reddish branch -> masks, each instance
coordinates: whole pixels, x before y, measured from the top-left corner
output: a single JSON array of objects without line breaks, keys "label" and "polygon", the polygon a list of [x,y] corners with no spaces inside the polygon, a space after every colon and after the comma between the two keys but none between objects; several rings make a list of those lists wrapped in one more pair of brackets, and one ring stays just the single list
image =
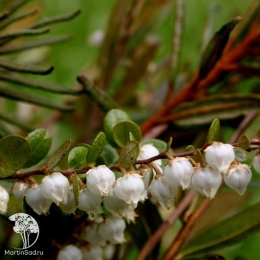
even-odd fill
[{"label": "reddish branch", "polygon": [[[230,39],[226,47],[223,52],[223,54],[215,65],[212,69],[204,78],[200,78],[199,73],[196,73],[190,83],[181,91],[160,108],[158,112],[154,114],[151,118],[144,122],[141,128],[144,135],[151,130],[154,126],[160,124],[161,121],[165,122],[164,118],[166,117],[169,121],[173,119],[169,116],[172,110],[180,104],[186,102],[194,100],[209,87],[215,84],[233,67],[234,71],[241,72],[243,66],[238,65],[238,62],[248,55],[250,55],[252,50],[255,46],[259,46],[260,42],[260,38],[259,29],[257,28],[258,24],[257,23],[252,25],[246,37],[240,42],[235,45]],[[255,73],[260,70],[253,67],[251,72],[249,67],[246,67],[247,70],[241,73]]]}]

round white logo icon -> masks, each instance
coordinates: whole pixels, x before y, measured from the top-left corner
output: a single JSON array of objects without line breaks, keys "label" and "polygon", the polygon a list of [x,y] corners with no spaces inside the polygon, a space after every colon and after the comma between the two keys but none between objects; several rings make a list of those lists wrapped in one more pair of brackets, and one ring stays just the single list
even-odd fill
[{"label": "round white logo icon", "polygon": [[27,249],[35,244],[39,236],[39,232],[40,232],[38,224],[35,219],[31,216],[27,214],[23,213],[18,213],[9,217],[9,221],[10,220],[15,222],[13,228],[14,232],[15,232],[21,235],[23,246],[22,248],[15,248],[18,249]]}]

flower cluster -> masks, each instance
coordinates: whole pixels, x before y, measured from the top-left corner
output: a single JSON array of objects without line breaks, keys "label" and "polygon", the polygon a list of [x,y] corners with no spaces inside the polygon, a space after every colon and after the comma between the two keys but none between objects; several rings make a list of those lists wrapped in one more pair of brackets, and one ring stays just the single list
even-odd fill
[{"label": "flower cluster", "polygon": [[[90,221],[82,234],[83,239],[90,246],[81,250],[72,245],[65,246],[58,255],[58,259],[62,259],[64,254],[69,254],[78,259],[102,259],[102,248],[108,244],[116,244],[125,242],[124,233],[126,225],[125,221],[134,223],[136,215],[135,210],[139,202],[142,202],[149,198],[158,203],[163,207],[168,209],[173,206],[179,188],[184,189],[194,189],[199,193],[208,198],[213,199],[222,183],[223,182],[243,196],[252,177],[251,171],[249,166],[236,161],[233,145],[214,142],[202,152],[202,157],[197,163],[188,157],[174,157],[168,156],[169,160],[162,169],[162,162],[159,158],[150,163],[138,165],[129,172],[123,172],[121,177],[116,178],[115,173],[104,165],[97,166],[87,171],[85,180],[86,184],[78,193],[78,205],[75,201],[75,192],[67,177],[58,171],[44,177],[40,184],[34,183],[30,185],[24,181],[18,181],[13,185],[12,192],[19,199],[25,197],[27,204],[39,215],[48,213],[53,202],[66,214],[75,214],[77,209],[87,213]],[[147,144],[141,147],[138,160],[146,160],[158,155],[159,151],[152,144]],[[4,188],[0,187],[0,212],[5,214],[9,197]],[[260,157],[258,153],[254,158],[252,164],[256,171],[260,173]],[[109,216],[103,217],[103,212],[110,212]]]}]

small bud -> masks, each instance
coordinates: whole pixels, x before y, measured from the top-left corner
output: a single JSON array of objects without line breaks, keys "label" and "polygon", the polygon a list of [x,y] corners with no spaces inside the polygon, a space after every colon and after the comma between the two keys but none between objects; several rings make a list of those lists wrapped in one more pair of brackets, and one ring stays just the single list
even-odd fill
[{"label": "small bud", "polygon": [[41,188],[41,192],[44,197],[51,200],[56,204],[58,205],[62,203],[66,204],[69,190],[69,182],[67,178],[62,174],[58,172],[55,172],[50,175],[46,176],[42,179]]},{"label": "small bud", "polygon": [[260,173],[260,154],[259,154],[257,155],[256,155],[253,159],[252,163],[254,168],[256,171],[256,172]]},{"label": "small bud", "polygon": [[224,144],[220,142],[214,142],[212,145],[208,146],[205,150],[205,157],[208,164],[208,165],[214,169],[216,169],[222,173],[222,174],[226,174],[231,164],[235,159],[235,153],[233,148],[234,147],[229,144]]},{"label": "small bud", "polygon": [[209,167],[202,168],[198,167],[196,167],[193,175],[191,184],[193,188],[201,194],[208,198],[213,199],[215,196],[217,191],[220,186],[222,181],[222,177],[219,171],[212,169]]},{"label": "small bud", "polygon": [[[143,145],[140,149],[140,150],[137,160],[145,160],[158,155],[159,153],[158,149],[151,144],[147,144]],[[152,162],[160,166],[162,163],[160,159],[156,160]]]},{"label": "small bud", "polygon": [[20,199],[18,200],[22,200],[24,195],[25,195],[26,190],[29,188],[29,184],[27,182],[21,181],[16,181],[13,185],[11,190],[15,198]]},{"label": "small bud", "polygon": [[116,244],[125,242],[124,233],[126,226],[125,222],[123,219],[119,218],[113,216],[113,217],[106,218],[104,222],[100,224],[99,229],[98,227],[98,232],[103,238],[104,239],[112,243],[112,244]]},{"label": "small bud", "polygon": [[0,214],[5,214],[7,210],[7,206],[9,201],[9,195],[5,188],[4,187],[0,185]]},{"label": "small bud", "polygon": [[153,180],[150,186],[149,190],[153,198],[158,202],[165,208],[169,209],[174,205],[174,201],[178,191],[178,186],[176,185],[172,185],[167,182],[164,176],[162,176],[158,178]]},{"label": "small bud", "polygon": [[114,191],[118,198],[123,200],[134,208],[136,208],[137,205],[139,201],[144,199],[144,196],[145,188],[143,180],[141,176],[137,174],[127,174],[122,177],[117,179],[114,186]]},{"label": "small bud", "polygon": [[94,218],[96,214],[101,213],[102,213],[101,205],[102,201],[102,197],[99,195],[98,195],[91,193],[88,189],[84,189],[80,191],[79,197],[79,201],[78,208],[83,211],[87,212],[89,214],[90,218]]},{"label": "small bud", "polygon": [[33,210],[35,212],[40,215],[43,214],[47,214],[52,203],[52,200],[48,199],[47,199],[42,195],[41,190],[41,186],[36,184],[35,183],[32,187],[27,190],[25,195],[25,199],[27,203]]},{"label": "small bud", "polygon": [[79,260],[83,259],[82,253],[80,249],[73,245],[67,245],[67,246],[60,250],[57,257],[57,260],[71,260],[75,259]]},{"label": "small bud", "polygon": [[170,183],[179,186],[181,186],[183,190],[189,188],[191,181],[192,176],[194,172],[194,169],[192,165],[189,160],[189,159],[183,157],[179,157],[169,161],[165,168],[164,169],[164,174],[166,181]]},{"label": "small bud", "polygon": [[248,165],[244,164],[235,164],[233,165],[232,165],[228,172],[228,174],[224,176],[224,180],[226,184],[226,185],[235,190],[242,196],[244,194],[249,183],[251,181],[252,175],[251,171]]},{"label": "small bud", "polygon": [[92,169],[91,169],[86,173],[86,177],[87,185],[88,190],[94,194],[102,196],[107,196],[108,194],[112,189],[112,187],[115,181],[115,176],[113,172],[107,167],[105,165],[101,165],[97,167]]},{"label": "small bud", "polygon": [[63,213],[68,214],[75,214],[75,212],[77,208],[76,204],[75,203],[75,198],[74,193],[72,188],[70,188],[68,194],[68,198],[66,204],[64,203],[60,203],[59,207],[60,207]]}]

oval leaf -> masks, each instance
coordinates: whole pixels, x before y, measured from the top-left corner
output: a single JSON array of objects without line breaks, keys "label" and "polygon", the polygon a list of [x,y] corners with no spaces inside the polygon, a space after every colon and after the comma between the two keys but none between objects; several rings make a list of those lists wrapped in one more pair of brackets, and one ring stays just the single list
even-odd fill
[{"label": "oval leaf", "polygon": [[157,139],[145,139],[140,142],[140,146],[142,146],[146,144],[152,144],[154,146],[161,152],[165,150],[166,150],[167,146],[167,143],[164,141]]},{"label": "oval leaf", "polygon": [[219,119],[215,118],[212,122],[209,129],[207,137],[207,141],[210,142],[215,141],[218,131],[219,131],[220,123]]},{"label": "oval leaf", "polygon": [[114,139],[113,133],[112,131],[115,125],[120,122],[126,120],[130,120],[129,116],[123,111],[118,109],[111,109],[106,115],[104,119],[104,131],[106,135],[108,142],[113,146],[117,148],[118,148],[118,146]]},{"label": "oval leaf", "polygon": [[100,132],[97,136],[93,143],[92,143],[91,147],[88,152],[86,158],[86,162],[89,163],[95,162],[99,156],[100,156],[104,149],[106,144],[106,135],[102,132]]},{"label": "oval leaf", "polygon": [[250,145],[250,141],[248,137],[244,134],[240,136],[238,140],[238,146],[243,149],[246,150],[248,149]]},{"label": "oval leaf", "polygon": [[27,135],[26,139],[29,143],[31,147],[31,154],[27,162],[26,163],[23,168],[28,168],[38,163],[39,162],[46,156],[50,149],[52,141],[52,139],[48,132],[44,129],[37,129]]},{"label": "oval leaf", "polygon": [[126,169],[130,168],[135,162],[137,159],[139,152],[139,145],[137,141],[129,141],[122,149],[119,159],[119,162],[122,167]]},{"label": "oval leaf", "polygon": [[235,155],[235,159],[240,162],[246,161],[247,159],[246,151],[239,147],[235,147],[237,148],[234,148]]},{"label": "oval leaf", "polygon": [[25,138],[18,136],[6,136],[0,140],[0,178],[5,178],[10,176],[23,167],[24,165],[27,161],[30,156],[31,150],[30,144],[28,142]]},{"label": "oval leaf", "polygon": [[131,121],[124,121],[117,123],[113,129],[113,134],[115,142],[121,147],[123,147],[129,140],[130,142],[130,137],[132,136],[136,139],[134,140],[140,141],[142,137],[141,131],[138,125]]},{"label": "oval leaf", "polygon": [[75,147],[69,152],[68,159],[68,163],[71,169],[79,169],[85,166],[86,164],[86,157],[88,152],[88,148],[84,146],[77,146],[79,147]]},{"label": "oval leaf", "polygon": [[71,140],[68,140],[58,148],[50,158],[47,164],[47,165],[46,169],[49,170],[53,169],[64,157],[66,154],[70,146],[71,142]]}]

